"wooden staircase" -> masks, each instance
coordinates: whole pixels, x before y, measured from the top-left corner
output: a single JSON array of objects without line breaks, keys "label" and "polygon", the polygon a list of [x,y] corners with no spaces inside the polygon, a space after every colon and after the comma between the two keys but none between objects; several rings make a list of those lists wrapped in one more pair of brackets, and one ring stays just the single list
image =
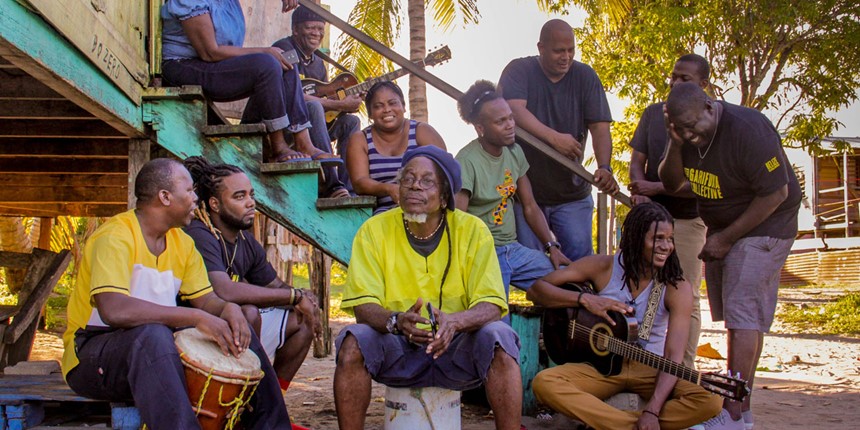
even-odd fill
[{"label": "wooden staircase", "polygon": [[202,155],[212,162],[237,165],[247,173],[255,190],[258,210],[342,263],[348,263],[353,239],[360,225],[371,215],[375,197],[355,197],[338,199],[318,198],[320,163],[315,161],[271,164],[262,164],[262,150],[265,131],[263,125],[225,125],[203,96],[199,87],[151,88],[144,97],[144,121],[152,127],[155,143],[179,158]]}]

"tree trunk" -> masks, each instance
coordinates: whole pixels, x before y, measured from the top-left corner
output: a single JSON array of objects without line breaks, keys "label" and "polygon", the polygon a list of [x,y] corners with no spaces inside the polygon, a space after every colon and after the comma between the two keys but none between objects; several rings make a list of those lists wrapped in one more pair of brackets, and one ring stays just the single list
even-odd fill
[{"label": "tree trunk", "polygon": [[[408,0],[408,12],[410,39],[410,54],[409,59],[412,61],[419,61],[423,59],[426,53],[425,6],[425,0]],[[408,95],[409,103],[409,115],[411,119],[423,122],[428,122],[428,117],[426,91],[426,83],[422,80],[411,74],[409,80],[409,91]]]},{"label": "tree trunk", "polygon": [[[15,252],[26,253],[31,252],[32,248],[30,237],[26,234],[22,217],[0,217],[0,250]],[[6,272],[6,282],[10,292],[16,295],[20,290],[27,270],[21,269],[14,270],[10,269],[4,269]]]}]

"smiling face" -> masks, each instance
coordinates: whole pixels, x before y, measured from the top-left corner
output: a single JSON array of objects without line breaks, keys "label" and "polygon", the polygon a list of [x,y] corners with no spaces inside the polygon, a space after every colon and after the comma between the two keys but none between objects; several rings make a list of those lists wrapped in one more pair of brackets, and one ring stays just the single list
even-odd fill
[{"label": "smiling face", "polygon": [[551,30],[546,38],[538,43],[539,57],[540,64],[544,72],[550,79],[555,80],[559,79],[565,75],[572,65],[575,52],[575,41],[572,31],[562,28]]},{"label": "smiling face", "polygon": [[293,40],[300,46],[298,46],[303,52],[308,53],[312,52],[320,47],[325,33],[325,23],[321,21],[307,21],[305,22],[297,23],[293,29]]},{"label": "smiling face", "polygon": [[643,266],[647,267],[652,264],[654,268],[659,269],[663,267],[674,250],[674,229],[671,223],[665,221],[657,222],[652,222],[644,238],[642,258]]},{"label": "smiling face", "polygon": [[670,115],[670,120],[679,136],[684,140],[684,142],[698,148],[704,148],[710,144],[715,133],[718,120],[716,103],[710,100],[705,100],[703,103],[684,111],[680,114],[674,117]]},{"label": "smiling face", "polygon": [[374,93],[370,103],[370,110],[369,115],[374,127],[386,131],[398,130],[403,124],[405,112],[404,102],[397,93],[387,87],[381,87]]},{"label": "smiling face", "polygon": [[515,141],[515,124],[512,112],[507,102],[502,98],[498,98],[482,104],[478,120],[475,126],[477,132],[482,138],[482,142],[499,148],[512,145]]},{"label": "smiling face", "polygon": [[419,215],[423,214],[432,215],[440,212],[445,209],[444,197],[441,188],[442,184],[436,164],[428,158],[421,156],[417,156],[408,162],[402,169],[400,180],[400,205],[404,213]]},{"label": "smiling face", "polygon": [[248,177],[243,173],[235,173],[222,179],[219,198],[211,197],[209,201],[214,216],[218,216],[223,224],[235,230],[247,230],[253,226],[256,205],[254,195],[254,191]]}]

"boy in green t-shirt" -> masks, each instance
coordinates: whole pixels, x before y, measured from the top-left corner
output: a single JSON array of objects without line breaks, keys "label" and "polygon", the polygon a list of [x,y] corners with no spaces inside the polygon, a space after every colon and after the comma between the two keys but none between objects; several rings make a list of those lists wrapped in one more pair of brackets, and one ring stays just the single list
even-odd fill
[{"label": "boy in green t-shirt", "polygon": [[[492,83],[483,80],[475,83],[458,102],[458,109],[463,120],[474,125],[478,137],[463,148],[456,157],[462,168],[462,190],[456,194],[456,208],[476,216],[487,224],[492,234],[502,273],[506,294],[510,284],[525,290],[537,280],[570,261],[563,255],[548,226],[544,216],[534,199],[526,173],[529,167],[521,148],[515,144],[515,126],[511,109]],[[544,245],[545,254],[518,244],[512,200],[515,196],[523,206],[523,213],[529,225]]]}]

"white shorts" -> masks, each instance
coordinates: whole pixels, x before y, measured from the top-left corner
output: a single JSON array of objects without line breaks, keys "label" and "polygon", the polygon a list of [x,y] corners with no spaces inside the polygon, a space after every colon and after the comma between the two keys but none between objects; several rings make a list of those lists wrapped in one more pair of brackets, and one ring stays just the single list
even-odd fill
[{"label": "white shorts", "polygon": [[261,333],[260,340],[270,362],[274,364],[275,355],[276,351],[284,345],[286,328],[290,311],[286,309],[275,307],[264,308],[259,310],[261,319]]}]

